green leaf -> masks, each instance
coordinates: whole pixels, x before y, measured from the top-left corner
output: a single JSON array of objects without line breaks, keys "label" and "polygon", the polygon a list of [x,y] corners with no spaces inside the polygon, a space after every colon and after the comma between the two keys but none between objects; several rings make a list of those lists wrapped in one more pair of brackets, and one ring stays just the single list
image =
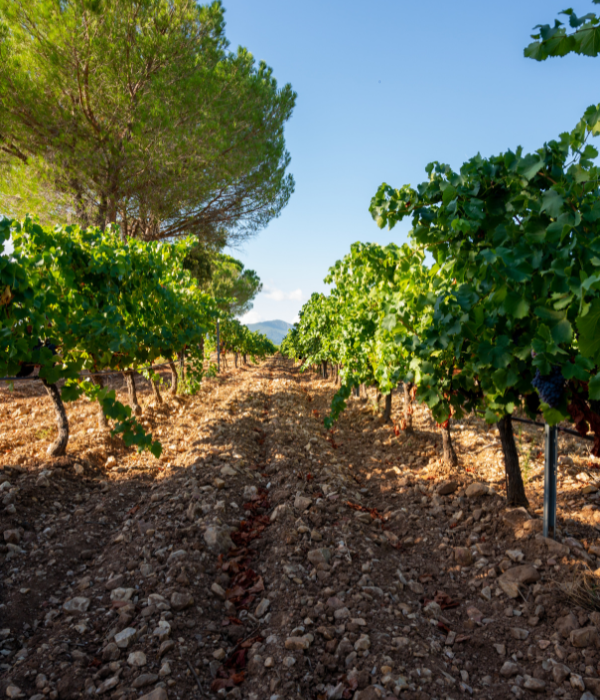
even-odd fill
[{"label": "green leaf", "polygon": [[543,168],[545,164],[544,160],[532,154],[527,156],[521,160],[518,167],[518,171],[525,179],[530,180]]},{"label": "green leaf", "polygon": [[573,336],[573,330],[570,322],[566,318],[552,327],[551,332],[553,340],[558,344],[565,343],[571,343]]},{"label": "green leaf", "polygon": [[600,400],[600,373],[598,373],[590,379],[588,387],[589,391],[589,398],[592,400]]},{"label": "green leaf", "polygon": [[553,218],[557,218],[561,213],[564,200],[553,188],[544,194],[542,198],[542,205],[540,211],[544,211]]},{"label": "green leaf", "polygon": [[579,333],[578,341],[580,350],[583,355],[593,359],[596,363],[600,362],[600,299],[595,299],[590,305],[588,313],[583,317],[579,317],[576,323]]},{"label": "green leaf", "polygon": [[457,194],[457,190],[452,186],[448,185],[443,192],[442,200],[444,205],[448,206],[451,201],[455,198]]},{"label": "green leaf", "polygon": [[530,306],[528,302],[521,296],[511,291],[506,297],[503,306],[507,314],[515,318],[520,319],[525,318],[529,312]]},{"label": "green leaf", "polygon": [[382,323],[382,327],[386,330],[391,332],[395,327],[397,323],[397,319],[395,314],[389,314],[384,317]]},{"label": "green leaf", "polygon": [[565,316],[564,312],[551,309],[544,307],[537,307],[535,310],[535,315],[544,320],[557,321],[563,320]]},{"label": "green leaf", "polygon": [[556,425],[561,422],[570,418],[569,414],[564,412],[559,409],[551,408],[546,404],[542,402],[541,405],[543,415],[546,422],[550,425]]}]

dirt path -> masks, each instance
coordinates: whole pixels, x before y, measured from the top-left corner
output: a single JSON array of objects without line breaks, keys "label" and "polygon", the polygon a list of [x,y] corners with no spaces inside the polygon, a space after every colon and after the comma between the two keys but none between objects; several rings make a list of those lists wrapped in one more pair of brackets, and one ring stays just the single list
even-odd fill
[{"label": "dirt path", "polygon": [[[100,696],[125,699],[147,694],[154,700],[214,697],[284,700],[475,697],[492,699],[529,697],[600,698],[598,615],[569,601],[557,588],[585,566],[597,569],[596,492],[566,469],[561,474],[563,513],[559,543],[540,538],[541,520],[521,510],[505,510],[501,481],[493,435],[476,422],[465,421],[456,434],[462,475],[442,482],[437,461],[441,440],[423,412],[418,412],[412,437],[379,423],[367,401],[354,400],[333,434],[324,431],[322,419],[335,386],[295,371],[278,357],[252,369],[241,368],[207,382],[198,396],[170,399],[161,407],[145,403],[144,418],[167,447],[160,462],[133,454],[84,425],[68,459],[44,463],[36,452],[0,470],[2,545],[0,603],[0,697],[79,698]],[[0,403],[4,417],[25,418],[20,441],[47,415],[38,398],[25,395],[11,405]],[[539,507],[539,460],[533,459],[528,486],[533,515]],[[525,435],[520,446],[537,456],[540,437]],[[92,421],[94,408],[79,401],[69,410]],[[13,445],[13,424],[0,438]],[[573,445],[572,469],[580,457]]]}]

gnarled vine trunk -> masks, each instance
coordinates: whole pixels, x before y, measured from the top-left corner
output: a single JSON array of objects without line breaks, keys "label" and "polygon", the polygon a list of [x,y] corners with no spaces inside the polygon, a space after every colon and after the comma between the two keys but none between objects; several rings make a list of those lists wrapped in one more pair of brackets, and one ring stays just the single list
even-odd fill
[{"label": "gnarled vine trunk", "polygon": [[405,432],[413,433],[413,421],[412,423],[413,413],[411,391],[413,386],[411,382],[404,382],[403,388],[404,398],[404,428]]},{"label": "gnarled vine trunk", "polygon": [[236,370],[238,367],[238,352],[235,352],[234,355],[234,363]]},{"label": "gnarled vine trunk", "polygon": [[171,372],[171,383],[170,392],[173,396],[177,394],[178,384],[178,376],[176,367],[174,361],[171,359],[169,359],[168,362]]},{"label": "gnarled vine trunk", "polygon": [[505,415],[497,424],[499,432],[504,456],[505,466],[507,497],[507,505],[528,507],[529,503],[525,493],[524,485],[519,464],[519,458],[512,427],[512,419],[510,415]]},{"label": "gnarled vine trunk", "polygon": [[158,383],[154,378],[153,379],[152,377],[151,382],[153,393],[155,399],[158,404],[163,404],[163,400],[160,391]]},{"label": "gnarled vine trunk", "polygon": [[392,399],[392,392],[390,391],[385,397],[384,411],[383,414],[382,419],[385,424],[391,421]]},{"label": "gnarled vine trunk", "polygon": [[128,391],[129,401],[130,406],[134,415],[138,416],[142,414],[142,409],[138,402],[136,389],[133,371],[127,371],[123,373],[126,383]]},{"label": "gnarled vine trunk", "polygon": [[326,380],[327,378],[328,380],[328,373],[327,362],[328,361],[324,360],[322,362],[322,378]]},{"label": "gnarled vine trunk", "polygon": [[449,421],[447,421],[441,428],[442,436],[443,458],[442,456],[443,464],[447,467],[458,467],[458,459],[453,445]]},{"label": "gnarled vine trunk", "polygon": [[[109,427],[108,421],[103,409],[102,405],[98,402],[97,426],[101,430],[108,429]],[[100,374],[92,374],[92,382],[101,388],[104,388],[104,377]]]},{"label": "gnarled vine trunk", "polygon": [[183,349],[179,354],[179,374],[182,380],[185,378],[185,349]]},{"label": "gnarled vine trunk", "polygon": [[55,441],[49,447],[47,451],[48,456],[56,457],[65,455],[69,437],[69,429],[68,420],[60,392],[56,384],[51,384],[42,378],[43,383],[49,396],[52,401],[55,413],[55,417],[58,430],[58,435]]}]

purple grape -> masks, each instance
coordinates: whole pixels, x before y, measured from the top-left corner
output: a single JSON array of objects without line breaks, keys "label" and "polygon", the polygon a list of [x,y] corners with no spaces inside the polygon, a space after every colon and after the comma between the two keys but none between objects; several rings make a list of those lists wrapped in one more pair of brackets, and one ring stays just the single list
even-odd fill
[{"label": "purple grape", "polygon": [[541,400],[553,408],[558,408],[564,391],[565,381],[560,366],[553,366],[550,374],[543,376],[538,369],[531,384],[538,390]]}]

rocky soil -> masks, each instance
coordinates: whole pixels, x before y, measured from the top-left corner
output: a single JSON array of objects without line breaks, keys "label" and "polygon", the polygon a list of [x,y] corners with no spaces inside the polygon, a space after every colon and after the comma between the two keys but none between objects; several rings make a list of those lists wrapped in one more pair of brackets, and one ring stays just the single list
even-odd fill
[{"label": "rocky soil", "polygon": [[581,440],[561,438],[559,533],[555,541],[541,537],[542,433],[525,426],[518,435],[531,510],[505,508],[502,464],[497,433],[472,417],[454,427],[461,467],[451,475],[440,468],[441,437],[424,411],[417,410],[413,435],[398,430],[401,406],[397,398],[392,426],[380,423],[374,398],[353,400],[334,432],[325,431],[322,419],[336,386],[311,374],[299,374],[292,365],[276,357],[256,367],[242,367],[206,381],[196,397],[164,395],[165,404],[154,404],[151,392],[141,386],[145,425],[160,436],[166,451],[160,460],[128,450],[96,426],[96,408],[84,399],[67,407],[74,433],[67,458],[47,461],[43,453],[53,434],[51,407],[35,382],[21,382],[13,392],[0,385],[0,698],[96,698],[165,700],[222,697],[256,700],[410,699],[559,697],[587,700],[600,697],[600,614],[594,610],[600,516],[594,469]]}]

